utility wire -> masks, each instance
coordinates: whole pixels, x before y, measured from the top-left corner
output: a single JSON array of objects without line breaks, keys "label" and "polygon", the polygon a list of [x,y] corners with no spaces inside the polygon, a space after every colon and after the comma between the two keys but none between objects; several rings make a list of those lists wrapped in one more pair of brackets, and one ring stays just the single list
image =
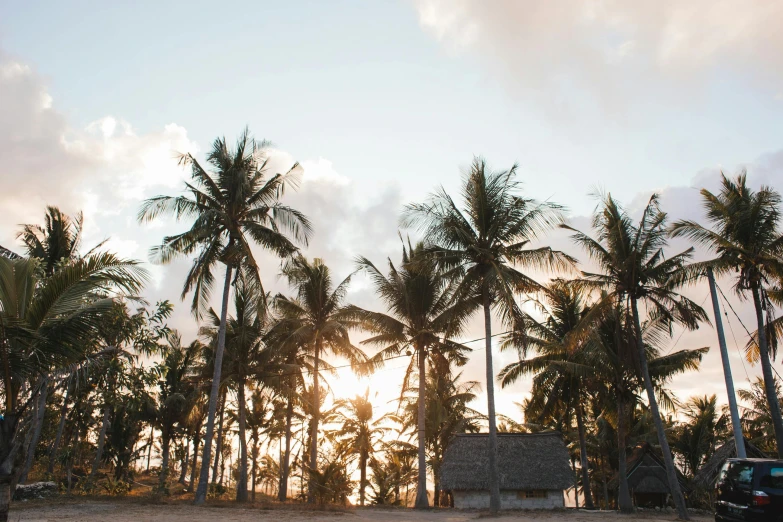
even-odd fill
[{"label": "utility wire", "polygon": [[[668,350],[667,355],[671,354],[671,353],[677,345],[687,329],[683,327],[683,329],[672,347]],[[710,295],[709,290],[707,294],[701,303],[700,307],[703,307],[706,301],[706,300]]]},{"label": "utility wire", "polygon": [[[728,306],[732,311],[746,332],[752,342],[760,349],[758,342],[753,336],[743,322],[731,304],[726,297],[722,290],[717,284],[716,281],[716,286],[720,292]],[[770,364],[770,366],[780,379],[783,379],[775,367]],[[744,360],[743,363],[744,366]]]},{"label": "utility wire", "polygon": [[[309,375],[315,372],[312,370],[303,370],[287,373],[277,373],[261,374],[261,376],[272,377],[281,377],[299,375]],[[357,365],[349,364],[334,366],[327,368],[320,368],[318,372],[329,371],[354,367]],[[406,353],[395,356],[388,357],[382,360],[382,362],[412,356]],[[485,337],[484,337],[461,342],[458,344],[467,344],[487,339]],[[506,331],[491,335],[490,338],[492,338],[510,333],[510,331]],[[401,366],[397,368],[386,368],[377,371],[383,371],[402,368],[405,366]],[[472,350],[475,351],[486,348],[483,346]]]},{"label": "utility wire", "polygon": [[[738,342],[735,335],[728,313],[724,306],[724,314],[726,318],[726,321],[729,326],[731,333],[735,343],[735,348],[737,351],[745,373],[746,375],[746,380],[750,383],[749,375],[746,367],[744,361],[745,358],[740,351],[738,346]],[[726,301],[725,296],[723,296],[725,303]]]}]

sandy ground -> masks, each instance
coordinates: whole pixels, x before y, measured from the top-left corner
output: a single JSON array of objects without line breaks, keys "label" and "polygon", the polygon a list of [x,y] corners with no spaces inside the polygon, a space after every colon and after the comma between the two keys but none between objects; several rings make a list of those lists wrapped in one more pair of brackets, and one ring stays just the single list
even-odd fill
[{"label": "sandy ground", "polygon": [[[164,520],[175,522],[211,522],[290,521],[305,520],[315,522],[409,522],[415,521],[458,522],[487,518],[486,513],[474,511],[460,511],[450,510],[418,512],[408,509],[387,509],[373,508],[351,509],[344,511],[311,511],[294,508],[289,509],[277,507],[273,509],[256,508],[218,507],[197,507],[187,503],[165,504],[147,504],[124,501],[66,500],[16,502],[12,504],[9,520],[22,522],[81,521],[143,522]],[[509,512],[491,520],[504,521],[573,522],[593,522],[642,520],[652,522],[671,522],[677,519],[674,514],[645,512],[630,516],[624,516],[611,512],[577,512],[569,510],[558,512],[532,511],[528,512]],[[700,515],[693,517],[694,522],[712,522],[712,517]]]}]

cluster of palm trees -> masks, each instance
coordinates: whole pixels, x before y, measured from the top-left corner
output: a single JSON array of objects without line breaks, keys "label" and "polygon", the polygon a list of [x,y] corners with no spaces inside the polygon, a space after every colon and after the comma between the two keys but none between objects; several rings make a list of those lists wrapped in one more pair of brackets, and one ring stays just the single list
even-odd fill
[{"label": "cluster of palm trees", "polygon": [[[424,202],[405,206],[400,224],[421,240],[403,242],[400,262],[387,260],[385,267],[359,256],[354,274],[338,282],[324,261],[301,255],[314,230],[305,214],[282,203],[286,189],[297,189],[302,169],[296,164],[284,174],[271,173],[268,143],[255,141],[246,130],[233,147],[218,138],[207,156],[206,168],[187,153],[179,161],[192,172],[184,195],[149,198],[138,212],[141,223],[167,214],[191,224],[185,232],[166,237],[151,255],[160,264],[185,255],[191,262],[180,297],[192,296],[191,311],[200,324],[199,339],[187,344],[166,323],[173,307],[166,301],[150,306],[138,298],[147,275],[137,264],[100,251],[103,244],[79,257],[82,222],[49,207],[45,227],[25,226],[20,233],[28,258],[0,258],[4,416],[0,421],[0,502],[6,513],[12,485],[26,479],[38,454],[50,474],[62,469],[69,491],[76,472],[79,486],[91,491],[109,467],[103,487],[117,493],[134,486],[133,470],[159,447],[158,493],[169,493],[177,469],[179,480],[200,504],[233,479],[237,501],[254,499],[259,485],[284,502],[299,471],[299,494],[312,502],[344,502],[356,487],[351,469],[357,469],[359,502],[364,505],[369,488],[372,503],[408,502],[408,490],[415,484],[415,507],[429,507],[426,469],[433,473],[435,506],[449,502],[439,487],[441,460],[454,434],[489,428],[490,510],[501,509],[496,455],[498,430],[559,429],[570,443],[585,506],[611,505],[607,484],[618,475],[617,508],[633,510],[625,473],[627,449],[639,439],[654,442],[663,456],[672,497],[682,519],[689,517],[676,473],[694,474],[731,430],[714,397],[692,398],[681,423],[662,416],[680,403],[666,386],[675,374],[697,370],[707,348],[666,351],[674,328],[696,329],[709,322],[705,311],[681,292],[713,271],[718,277],[734,277],[736,294],[752,297],[758,324],[747,348],[749,359],[761,362],[764,379],[741,399],[750,404],[743,416],[744,433],[771,452],[783,451],[783,425],[772,363],[783,323],[773,312],[783,299],[783,235],[779,226],[780,196],[773,189],[750,190],[745,177],[723,178],[720,193],[702,192],[710,228],[686,220],[669,225],[655,195],[636,218],[608,194],[601,195],[590,232],[575,230],[566,223],[562,206],[523,197],[516,167],[498,172],[476,157],[464,176],[460,200],[439,189]],[[338,370],[331,362],[344,359],[357,374],[369,374],[396,357],[410,357],[396,412],[378,416],[367,393],[329,402],[328,376]],[[481,385],[460,379],[471,350],[463,341],[470,319],[481,311],[484,322],[486,415],[471,409]],[[524,375],[533,375],[532,395],[522,406],[525,423],[495,413],[494,383],[510,387]],[[368,277],[385,310],[366,310],[346,302],[349,283],[359,271]],[[292,292],[273,295],[265,291],[257,255],[279,257],[281,274]],[[581,271],[575,257],[542,245],[549,233],[563,227],[589,259]],[[667,250],[669,237],[684,237],[711,252],[713,259],[695,262],[693,247],[671,256]],[[520,357],[495,373],[492,339],[498,337],[501,349],[515,350]],[[224,269],[220,311],[209,306],[219,268]],[[368,336],[356,346],[351,331]],[[504,328],[493,334],[493,320]]]}]

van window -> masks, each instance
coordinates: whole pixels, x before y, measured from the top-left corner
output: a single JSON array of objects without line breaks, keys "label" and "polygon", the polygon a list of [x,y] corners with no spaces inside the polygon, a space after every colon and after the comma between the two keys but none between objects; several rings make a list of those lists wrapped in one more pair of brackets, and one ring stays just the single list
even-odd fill
[{"label": "van window", "polygon": [[751,487],[753,480],[753,466],[751,463],[743,462],[732,462],[730,468],[727,473],[726,478],[728,481],[736,483],[737,485]]},{"label": "van window", "polygon": [[717,483],[722,483],[725,481],[730,464],[729,462],[725,462],[721,468],[718,475]]},{"label": "van window", "polygon": [[760,480],[760,487],[778,488],[783,489],[783,467],[771,467]]}]

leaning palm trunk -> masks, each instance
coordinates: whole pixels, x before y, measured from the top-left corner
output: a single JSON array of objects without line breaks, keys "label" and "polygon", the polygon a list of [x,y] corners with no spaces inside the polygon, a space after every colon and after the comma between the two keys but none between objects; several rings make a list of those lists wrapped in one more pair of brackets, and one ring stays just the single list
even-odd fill
[{"label": "leaning palm trunk", "polygon": [[360,459],[360,505],[363,506],[365,505],[365,490],[367,485],[366,476],[366,472],[368,457],[367,452],[364,448],[361,452]]},{"label": "leaning palm trunk", "polygon": [[483,292],[485,328],[486,385],[488,406],[488,423],[489,427],[488,448],[488,456],[490,500],[490,513],[497,513],[500,509],[500,499],[499,476],[497,462],[497,432],[495,414],[493,361],[492,361],[491,305],[489,291],[485,283]]},{"label": "leaning palm trunk", "polygon": [[780,404],[776,392],[775,380],[772,371],[772,367],[770,361],[767,334],[764,322],[764,316],[758,287],[754,286],[752,290],[757,322],[757,333],[760,359],[764,383],[764,387],[769,407],[773,425],[777,449],[778,457],[783,459],[783,420],[781,416]]},{"label": "leaning palm trunk", "polygon": [[226,264],[226,272],[222,302],[220,324],[218,334],[218,341],[215,355],[213,379],[211,388],[202,462],[198,486],[195,497],[195,504],[203,504],[206,500],[209,476],[209,467],[211,459],[212,439],[214,432],[214,424],[217,407],[226,334],[226,322],[231,280],[232,267]]},{"label": "leaning palm trunk", "polygon": [[580,449],[580,462],[583,486],[584,506],[588,509],[595,509],[592,496],[589,473],[589,463],[587,453],[587,448],[584,421],[584,413],[581,403],[578,403],[576,412]]},{"label": "leaning palm trunk", "polygon": [[290,466],[291,441],[292,433],[293,401],[289,394],[287,402],[286,419],[285,444],[284,454],[281,469],[280,480],[278,494],[278,500],[284,502],[287,498],[287,490]]},{"label": "leaning palm trunk", "polygon": [[48,392],[48,385],[45,381],[41,383],[38,401],[35,404],[33,419],[34,424],[31,439],[27,449],[26,461],[18,482],[22,484],[26,483],[28,474],[33,464],[36,450],[40,437],[42,429]]},{"label": "leaning palm trunk", "polygon": [[158,491],[163,494],[167,494],[167,487],[169,471],[170,443],[171,440],[169,428],[164,427],[162,430],[161,439],[161,469],[159,477]]},{"label": "leaning palm trunk", "polygon": [[180,475],[178,481],[179,484],[185,485],[186,478],[187,474],[189,461],[190,441],[188,439],[184,439],[182,448],[183,450],[183,456],[181,461],[180,470]]},{"label": "leaning palm trunk", "polygon": [[239,384],[238,391],[239,425],[239,455],[240,461],[238,466],[239,470],[239,478],[236,485],[237,491],[236,496],[236,500],[240,502],[244,502],[248,500],[248,496],[247,487],[248,483],[247,454],[246,429],[246,416],[245,393],[245,388],[244,379]]},{"label": "leaning palm trunk", "polygon": [[[226,395],[225,391],[221,397],[219,419],[217,429],[216,448],[214,460],[212,467],[211,484],[217,484],[219,475],[218,472],[220,468],[220,464],[223,451],[223,442],[224,432],[223,428],[224,420]],[[221,485],[222,483],[222,477],[221,479]]]},{"label": "leaning palm trunk", "polygon": [[[315,343],[313,383],[313,414],[312,431],[310,437],[310,461],[309,466],[311,474],[317,472],[317,449],[318,429],[320,413],[319,367],[319,362],[321,343],[320,337],[317,335]],[[310,480],[308,486],[308,503],[315,503],[315,490],[313,481]]]},{"label": "leaning palm trunk", "polygon": [[197,426],[194,434],[193,451],[193,460],[191,468],[190,481],[188,485],[187,492],[193,492],[195,488],[195,479],[196,471],[198,460],[198,452],[200,444],[200,426]]},{"label": "leaning palm trunk", "polygon": [[60,418],[55,438],[49,453],[49,460],[47,468],[47,473],[52,474],[54,471],[54,467],[62,437],[66,420],[68,408],[68,402],[71,389],[70,382],[66,389],[66,391],[62,406],[60,410]]},{"label": "leaning palm trunk", "polygon": [[627,421],[625,404],[622,398],[622,392],[618,397],[618,419],[617,426],[618,448],[618,506],[620,511],[627,514],[635,512],[630,494],[627,477],[626,442],[626,421]]},{"label": "leaning palm trunk", "polygon": [[426,383],[426,357],[422,347],[417,347],[419,372],[418,409],[418,467],[417,490],[415,504],[415,509],[424,509],[429,508],[426,486],[426,463],[425,444],[426,430],[425,407]]},{"label": "leaning palm trunk", "polygon": [[110,406],[107,404],[104,409],[104,413],[101,427],[99,435],[95,458],[93,464],[89,477],[89,481],[91,484],[94,482],[103,454],[107,430],[109,422]]},{"label": "leaning palm trunk", "polygon": [[650,376],[640,322],[636,298],[631,298],[632,311],[633,315],[639,360],[642,373],[643,381],[656,430],[664,461],[669,489],[677,509],[679,518],[685,520],[690,520],[685,502],[676,473],[676,470],[660,414],[654,389]]}]

